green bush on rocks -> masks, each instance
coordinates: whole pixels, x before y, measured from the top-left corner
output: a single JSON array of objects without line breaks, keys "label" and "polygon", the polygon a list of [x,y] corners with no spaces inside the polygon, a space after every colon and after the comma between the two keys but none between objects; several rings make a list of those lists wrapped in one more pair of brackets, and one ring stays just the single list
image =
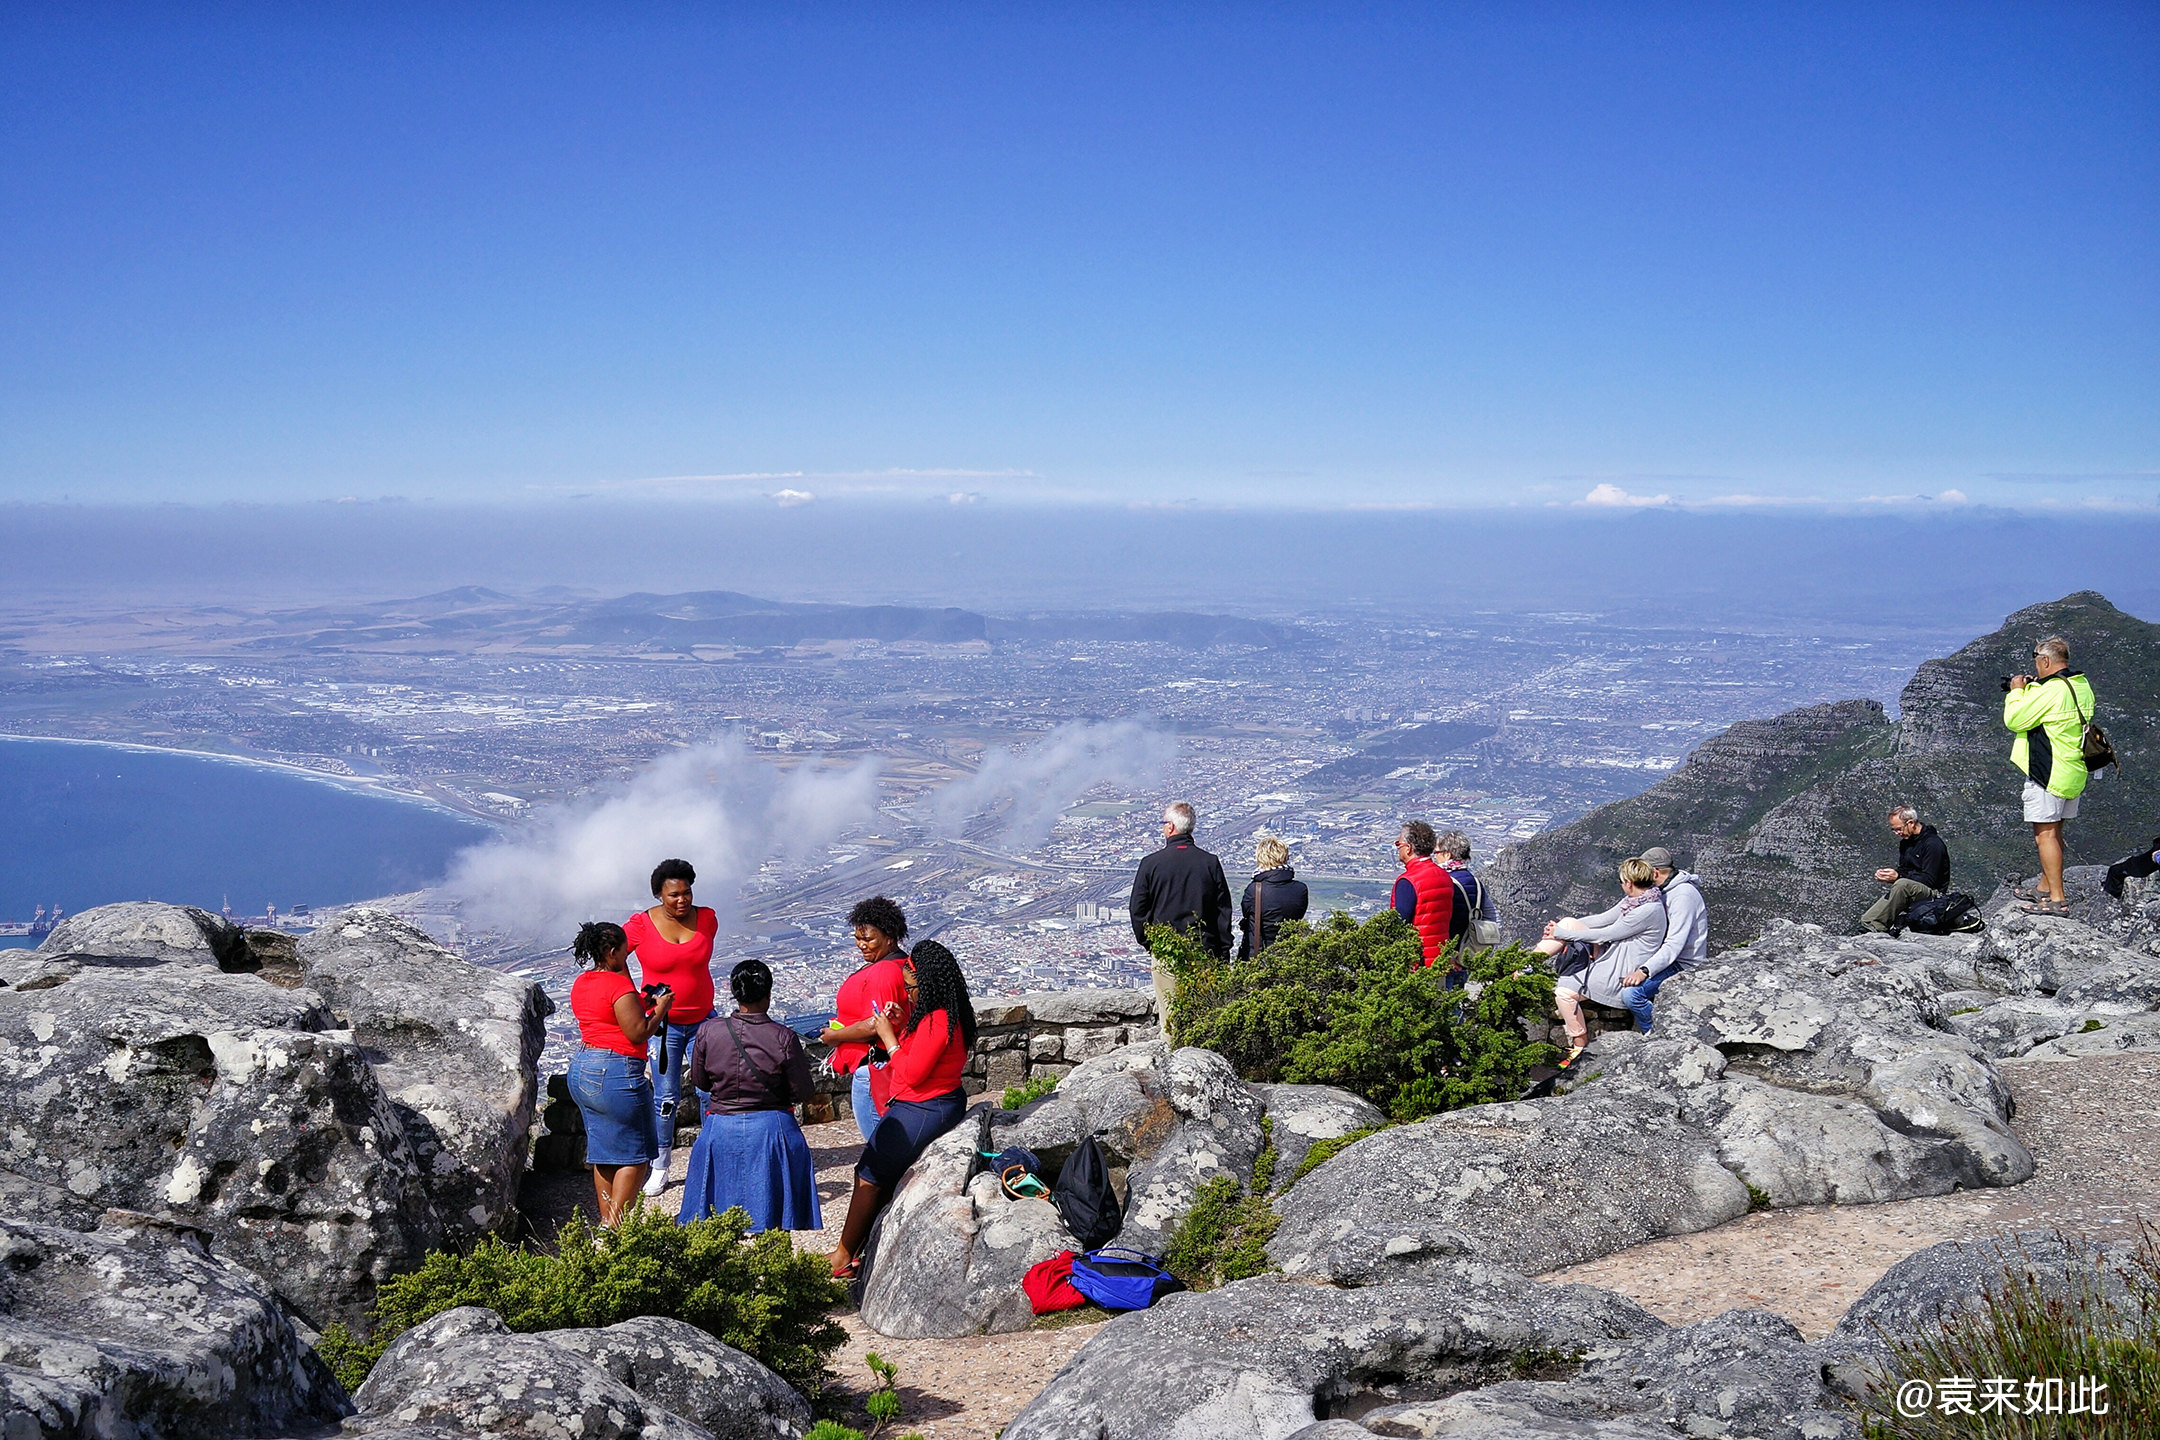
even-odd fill
[{"label": "green bush on rocks", "polygon": [[349,1390],[354,1390],[397,1335],[439,1314],[465,1305],[494,1309],[516,1333],[604,1326],[643,1316],[669,1317],[695,1326],[755,1358],[813,1398],[822,1387],[825,1363],[846,1338],[827,1313],[845,1298],[845,1287],[832,1279],[821,1256],[796,1252],[786,1232],[771,1231],[746,1239],[749,1218],[739,1207],[686,1225],[642,1204],[633,1207],[614,1231],[594,1230],[578,1215],[561,1227],[554,1255],[488,1237],[467,1254],[433,1251],[417,1270],[387,1282],[377,1295],[372,1336],[363,1343],[338,1323],[326,1328],[316,1349]]},{"label": "green bush on rocks", "polygon": [[1445,961],[1426,968],[1416,932],[1390,909],[1361,924],[1338,910],[1312,929],[1291,928],[1256,958],[1217,960],[1184,936],[1161,926],[1150,932],[1150,950],[1176,978],[1171,1024],[1179,1043],[1218,1051],[1249,1081],[1332,1085],[1359,1094],[1402,1122],[1457,1108],[1518,1097],[1528,1068],[1560,1059],[1556,1046],[1527,1039],[1526,1024],[1543,1022],[1552,1012],[1552,978],[1542,958],[1517,946],[1470,954],[1466,966],[1481,988],[1475,999],[1443,987]]}]

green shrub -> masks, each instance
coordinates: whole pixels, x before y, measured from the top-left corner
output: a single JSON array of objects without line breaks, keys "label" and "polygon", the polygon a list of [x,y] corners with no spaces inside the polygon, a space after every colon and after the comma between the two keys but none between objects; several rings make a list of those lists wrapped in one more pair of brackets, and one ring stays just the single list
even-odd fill
[{"label": "green shrub", "polygon": [[[2141,1218],[2142,1244],[2126,1262],[2107,1259],[2087,1240],[2058,1233],[2065,1247],[2094,1261],[2063,1295],[2050,1295],[2021,1262],[2005,1265],[2001,1288],[1987,1292],[1978,1311],[1961,1311],[1916,1335],[1883,1335],[1893,1356],[1859,1403],[1862,1430],[1869,1440],[1967,1440],[1971,1437],[2005,1440],[2073,1434],[2107,1435],[2112,1440],[2152,1440],[2160,1435],[2160,1231]],[[2026,1380],[2062,1381],[2064,1413],[2024,1414]],[[2082,1376],[2105,1385],[2106,1415],[2068,1415],[2070,1387]],[[1997,1376],[2019,1387],[2012,1414],[1999,1404],[1985,1411],[1980,1382]],[[1965,1377],[1974,1387],[1971,1411],[1941,1409],[1944,1377]],[[1897,1404],[1902,1388],[1919,1381],[1933,1388],[1935,1403],[1910,1416]],[[2101,1271],[2112,1271],[2122,1290],[2112,1295]]]},{"label": "green shrub", "polygon": [[1150,931],[1150,949],[1178,980],[1171,1011],[1179,1042],[1221,1052],[1248,1081],[1329,1084],[1363,1095],[1399,1122],[1520,1095],[1528,1067],[1560,1059],[1556,1046],[1526,1039],[1525,1023],[1543,1023],[1552,1011],[1552,979],[1543,958],[1516,946],[1470,955],[1469,970],[1483,986],[1475,1001],[1443,987],[1446,959],[1428,969],[1415,931],[1390,909],[1361,924],[1339,911],[1312,929],[1290,931],[1256,958],[1216,960],[1192,941],[1162,926]]},{"label": "green shrub", "polygon": [[1233,1175],[1215,1175],[1201,1187],[1194,1205],[1172,1235],[1165,1252],[1165,1265],[1192,1289],[1199,1290],[1265,1273],[1272,1268],[1264,1249],[1281,1221],[1263,1195],[1247,1194]]},{"label": "green shrub", "polygon": [[2081,1027],[2079,1033],[2092,1033],[2106,1028],[2103,1022],[2093,1018],[2088,1018]]},{"label": "green shrub", "polygon": [[1356,1129],[1342,1136],[1315,1141],[1306,1152],[1289,1182],[1292,1186],[1310,1172],[1359,1140],[1393,1127],[1391,1123]]},{"label": "green shrub", "polygon": [[1273,1118],[1263,1115],[1260,1123],[1263,1135],[1263,1146],[1255,1161],[1251,1185],[1252,1192],[1257,1195],[1264,1195],[1272,1189],[1274,1176],[1279,1156],[1273,1141]]},{"label": "green shrub", "polygon": [[1053,1091],[1062,1076],[1052,1073],[1039,1075],[1016,1086],[1007,1087],[1003,1093],[1001,1108],[1009,1111],[1018,1110]]},{"label": "green shrub", "polygon": [[827,1313],[845,1298],[845,1287],[832,1279],[822,1257],[796,1251],[786,1231],[769,1231],[746,1240],[749,1218],[739,1207],[683,1226],[660,1210],[635,1204],[614,1231],[594,1230],[577,1215],[561,1228],[555,1255],[487,1238],[466,1255],[432,1251],[415,1271],[388,1281],[377,1294],[371,1338],[360,1343],[341,1324],[327,1327],[317,1350],[351,1391],[395,1336],[445,1311],[468,1305],[492,1309],[515,1332],[605,1326],[645,1315],[686,1321],[759,1360],[813,1397],[821,1390],[825,1363],[846,1337]]}]

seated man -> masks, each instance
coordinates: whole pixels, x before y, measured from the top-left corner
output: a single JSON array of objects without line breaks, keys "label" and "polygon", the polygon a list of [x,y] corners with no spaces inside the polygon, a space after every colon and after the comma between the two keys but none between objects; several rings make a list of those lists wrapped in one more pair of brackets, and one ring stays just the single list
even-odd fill
[{"label": "seated man", "polygon": [[1874,878],[1891,886],[1886,895],[1860,917],[1864,929],[1889,934],[1901,927],[1908,910],[1916,901],[1937,896],[1948,888],[1950,865],[1947,849],[1932,826],[1922,823],[1915,807],[1904,803],[1888,811],[1889,826],[1899,837],[1899,856],[1896,868],[1878,868]]},{"label": "seated man", "polygon": [[2110,866],[2103,883],[2107,894],[2118,900],[2122,898],[2126,880],[2130,878],[2146,878],[2160,872],[2160,836],[2155,836],[2147,849],[2117,861]]}]

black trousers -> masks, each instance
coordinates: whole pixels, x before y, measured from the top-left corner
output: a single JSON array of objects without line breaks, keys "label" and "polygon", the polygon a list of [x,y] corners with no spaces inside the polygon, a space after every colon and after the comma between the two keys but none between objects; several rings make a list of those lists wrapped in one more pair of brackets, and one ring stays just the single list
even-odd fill
[{"label": "black trousers", "polygon": [[2126,878],[2146,878],[2160,872],[2160,864],[2153,859],[2153,852],[2160,849],[2160,837],[2155,837],[2151,847],[2116,862],[2109,867],[2104,882],[2104,888],[2111,897],[2121,899]]}]

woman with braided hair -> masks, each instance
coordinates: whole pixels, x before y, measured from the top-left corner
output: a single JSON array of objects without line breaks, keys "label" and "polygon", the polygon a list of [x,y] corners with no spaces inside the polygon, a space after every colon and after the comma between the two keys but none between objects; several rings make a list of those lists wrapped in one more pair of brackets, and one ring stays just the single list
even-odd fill
[{"label": "woman with braided hair", "polygon": [[582,1115],[601,1224],[613,1226],[638,1192],[658,1151],[651,1080],[646,1073],[647,1041],[666,1027],[674,996],[662,988],[648,1005],[628,975],[629,944],[621,925],[596,921],[580,927],[572,951],[586,969],[571,988],[571,1008],[579,1028],[580,1044],[569,1069],[568,1088]]},{"label": "woman with braided hair", "polygon": [[852,1277],[872,1222],[911,1165],[931,1143],[958,1124],[966,1108],[962,1078],[977,1032],[976,1018],[959,962],[946,947],[932,940],[920,943],[904,966],[910,1004],[890,1002],[874,1017],[878,1039],[891,1055],[891,1101],[865,1147],[856,1169],[854,1188],[840,1240],[830,1259],[834,1276]]}]

